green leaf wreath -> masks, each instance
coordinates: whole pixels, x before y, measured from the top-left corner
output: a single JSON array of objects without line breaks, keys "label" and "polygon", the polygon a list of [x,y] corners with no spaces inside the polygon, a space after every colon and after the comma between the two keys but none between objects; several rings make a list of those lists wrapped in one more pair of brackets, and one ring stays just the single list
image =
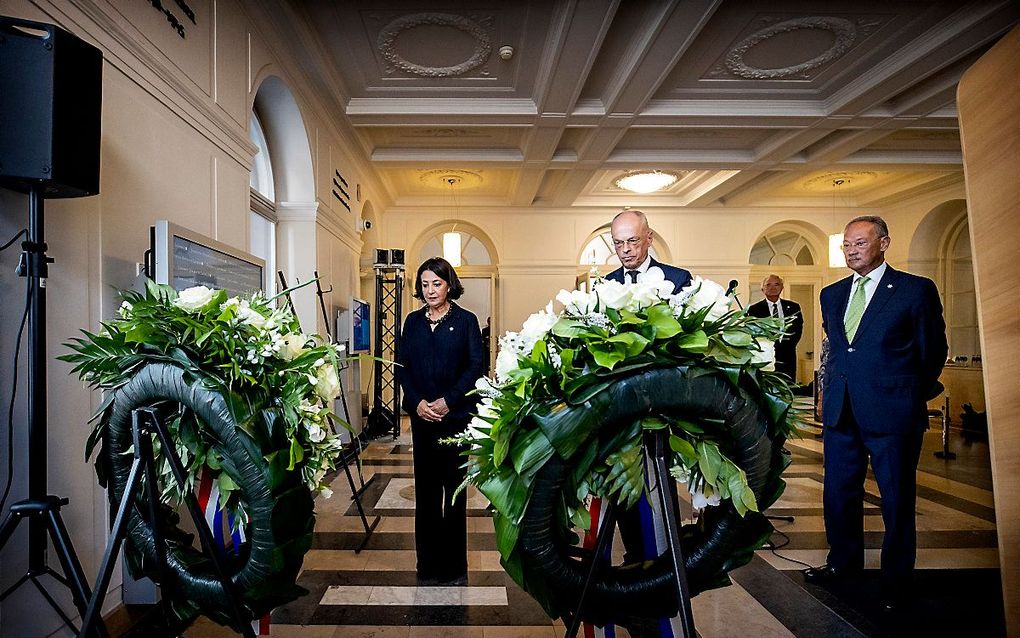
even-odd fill
[{"label": "green leaf wreath", "polygon": [[[229,297],[226,291],[199,286],[180,291],[149,281],[144,292],[124,291],[118,319],[106,321],[98,333],[86,332],[66,345],[75,351],[58,358],[75,364],[73,371],[94,388],[106,390],[84,453],[89,459],[108,426],[117,389],[123,387],[145,365],[161,362],[184,369],[185,379],[221,393],[238,427],[257,442],[282,435],[289,444],[269,458],[270,484],[278,484],[283,473],[299,472],[311,493],[330,493],[323,478],[333,466],[342,445],[330,422],[337,419],[330,406],[339,393],[338,362],[343,353],[338,346],[301,332],[298,322],[283,302],[276,306],[259,292],[247,298]],[[248,512],[229,473],[222,471],[224,461],[193,412],[178,408],[168,415],[167,425],[189,477],[189,491],[202,469],[215,474],[222,500],[242,525],[248,522]],[[165,503],[179,506],[183,498],[165,462],[158,465]],[[96,462],[100,483],[106,487],[105,464]]]},{"label": "green leaf wreath", "polygon": [[[741,516],[767,508],[782,492],[781,467],[775,469],[775,489],[757,502],[743,469],[730,459],[735,457],[722,420],[653,414],[641,418],[631,427],[610,431],[596,428],[600,414],[590,414],[614,383],[649,370],[680,367],[689,378],[709,375],[720,378],[753,399],[769,421],[769,437],[780,441],[796,431],[799,416],[792,408],[792,395],[787,380],[774,372],[774,343],[787,329],[780,319],[750,317],[733,306],[720,285],[699,277],[675,296],[659,270],[653,268],[641,283],[627,284],[599,279],[591,290],[561,291],[557,298],[564,310],[553,313],[552,303],[526,320],[520,332],[509,332],[501,338],[494,379],[481,378],[475,388],[482,397],[477,415],[457,441],[469,446],[467,483],[473,484],[492,502],[498,549],[506,572],[556,615],[546,583],[522,566],[521,529],[537,473],[555,456],[568,466],[553,534],[577,543],[576,530],[591,527],[585,498],[597,495],[625,508],[635,503],[645,488],[641,432],[666,428],[672,453],[670,473],[689,488],[695,508],[709,508],[728,500]],[[759,533],[727,562],[727,570],[747,561],[763,540]],[[725,572],[709,586],[726,584]]]}]

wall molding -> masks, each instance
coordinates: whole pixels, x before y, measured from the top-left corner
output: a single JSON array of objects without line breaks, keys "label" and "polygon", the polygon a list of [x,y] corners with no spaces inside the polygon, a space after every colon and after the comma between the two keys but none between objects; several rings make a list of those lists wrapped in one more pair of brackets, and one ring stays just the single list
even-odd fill
[{"label": "wall molding", "polygon": [[[257,150],[248,139],[246,131],[211,97],[161,58],[161,53],[149,45],[137,30],[128,27],[126,21],[108,13],[96,2],[89,0],[69,0],[69,5],[77,11],[68,11],[68,5],[57,6],[53,1],[36,0],[35,4],[50,17],[64,26],[83,33],[103,50],[105,61],[116,68],[170,111],[242,166],[248,169]],[[213,23],[210,29],[215,29],[217,25]]]}]

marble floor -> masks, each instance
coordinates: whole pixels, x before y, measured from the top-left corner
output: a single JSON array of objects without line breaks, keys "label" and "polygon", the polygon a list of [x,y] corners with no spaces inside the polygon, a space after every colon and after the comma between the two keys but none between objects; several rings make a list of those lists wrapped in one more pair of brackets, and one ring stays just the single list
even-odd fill
[{"label": "marble floor", "polygon": [[[963,635],[1004,636],[995,525],[987,444],[953,441],[958,458],[949,462],[933,457],[940,444],[938,432],[928,432],[919,470],[917,591],[911,606],[900,615],[883,614],[877,603],[879,550],[883,529],[876,483],[869,477],[865,511],[867,567],[864,578],[851,588],[822,588],[804,583],[801,563],[816,565],[825,561],[826,547],[822,514],[822,443],[814,429],[787,444],[793,462],[786,472],[787,491],[768,513],[774,516],[793,516],[793,522],[776,520],[775,549],[762,549],[748,565],[732,572],[732,586],[703,593],[692,600],[698,634],[706,638],[805,636]],[[298,638],[547,638],[564,635],[563,622],[552,620],[502,571],[484,498],[472,491],[469,500],[469,575],[466,587],[417,587],[415,576],[412,463],[408,435],[373,440],[362,454],[362,473],[368,485],[362,496],[369,518],[381,517],[378,527],[360,553],[364,532],[344,473],[334,479],[334,497],[317,501],[317,521],[313,548],[307,555],[299,582],[310,594],[274,612],[271,635]],[[188,630],[187,636],[208,637],[232,634],[202,621]]]}]

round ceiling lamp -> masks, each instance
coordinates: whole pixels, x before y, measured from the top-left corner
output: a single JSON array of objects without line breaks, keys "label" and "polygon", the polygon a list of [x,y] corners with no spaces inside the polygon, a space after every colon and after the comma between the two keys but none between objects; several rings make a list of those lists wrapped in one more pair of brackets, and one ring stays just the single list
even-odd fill
[{"label": "round ceiling lamp", "polygon": [[614,184],[619,188],[633,192],[642,194],[656,192],[667,188],[677,182],[679,178],[677,174],[669,171],[652,170],[648,171],[635,171],[627,173],[614,180]]}]

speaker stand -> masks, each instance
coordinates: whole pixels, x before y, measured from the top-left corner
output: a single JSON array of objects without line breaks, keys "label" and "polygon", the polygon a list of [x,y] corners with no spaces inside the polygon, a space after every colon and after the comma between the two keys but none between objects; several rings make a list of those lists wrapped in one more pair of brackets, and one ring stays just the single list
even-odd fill
[{"label": "speaker stand", "polygon": [[[27,519],[29,526],[28,569],[25,575],[0,595],[0,602],[25,583],[31,582],[64,622],[74,628],[73,623],[38,579],[49,574],[60,584],[69,589],[74,603],[81,616],[85,616],[91,593],[81,565],[60,514],[61,507],[69,503],[68,499],[47,493],[47,394],[46,361],[46,282],[49,265],[53,260],[46,255],[42,187],[38,186],[29,191],[29,222],[28,239],[22,243],[23,253],[17,274],[29,277],[28,352],[28,498],[13,504],[0,530],[0,551],[2,551],[20,523]],[[48,536],[52,541],[64,573],[61,577],[47,563]],[[105,628],[98,626],[95,635],[106,638]]]}]

